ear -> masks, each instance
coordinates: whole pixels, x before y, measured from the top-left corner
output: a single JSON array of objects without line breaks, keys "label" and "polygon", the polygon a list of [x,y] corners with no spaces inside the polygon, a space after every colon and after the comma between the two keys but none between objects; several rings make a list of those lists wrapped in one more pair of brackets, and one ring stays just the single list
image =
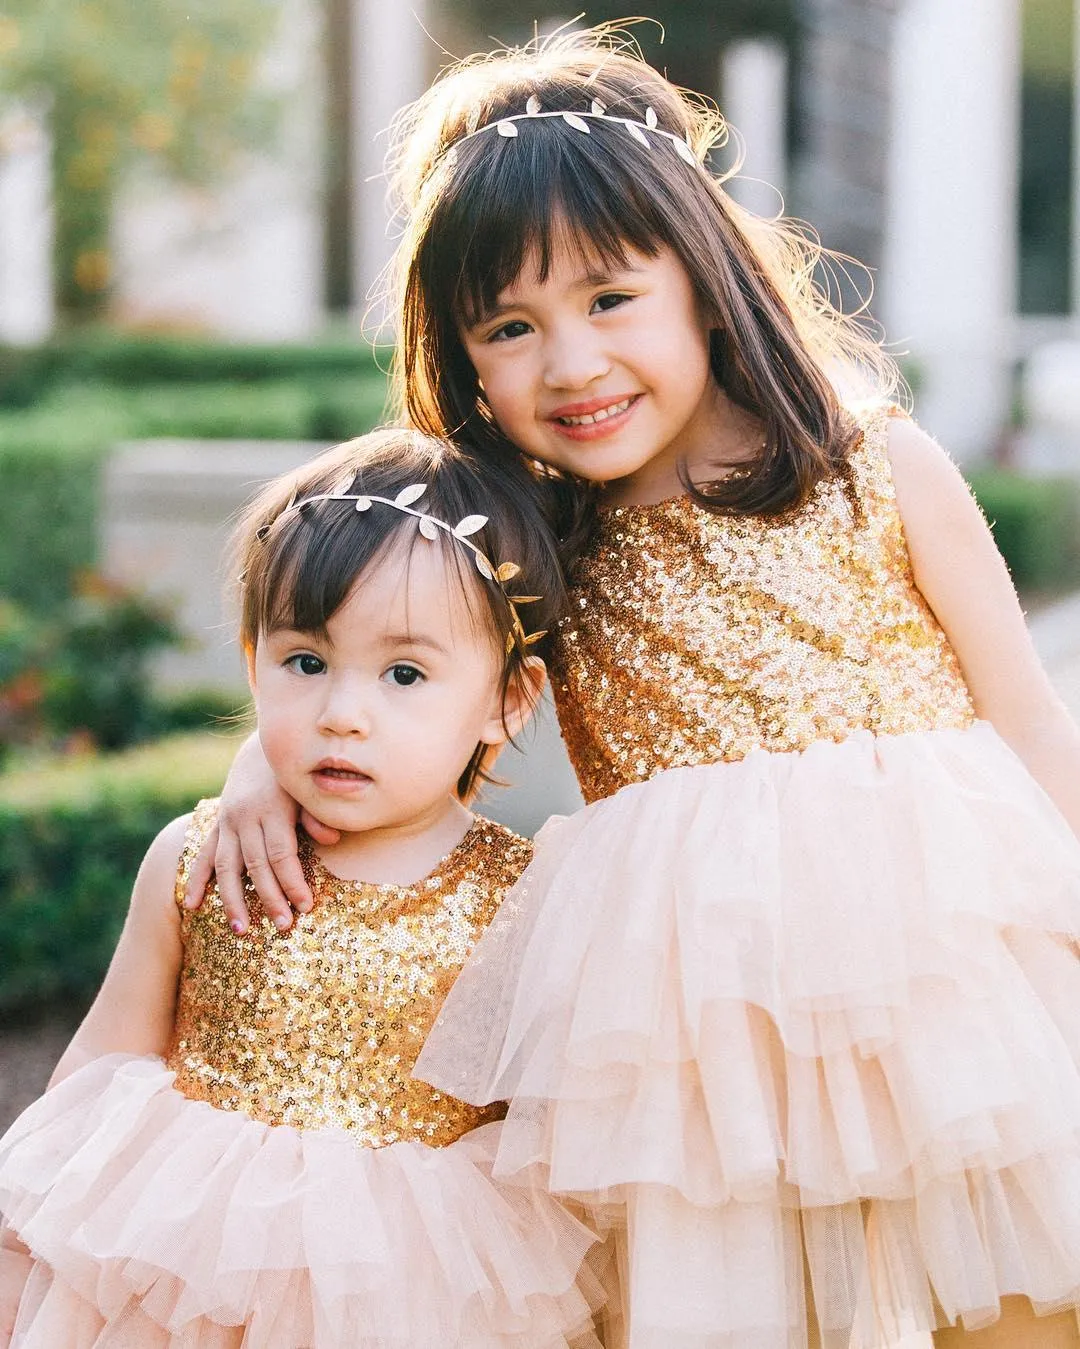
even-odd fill
[{"label": "ear", "polygon": [[531,656],[524,661],[517,674],[510,682],[500,706],[496,707],[481,737],[481,742],[494,746],[504,744],[518,735],[530,721],[541,699],[547,679],[546,665],[539,657]]}]

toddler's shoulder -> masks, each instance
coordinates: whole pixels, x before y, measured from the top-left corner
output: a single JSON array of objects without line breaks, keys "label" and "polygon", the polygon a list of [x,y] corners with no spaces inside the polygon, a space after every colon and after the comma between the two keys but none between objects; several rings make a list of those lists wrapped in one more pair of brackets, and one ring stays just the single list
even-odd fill
[{"label": "toddler's shoulder", "polygon": [[476,815],[475,827],[480,855],[480,865],[489,877],[493,888],[506,888],[513,885],[528,866],[533,854],[533,843],[505,826],[484,816]]},{"label": "toddler's shoulder", "polygon": [[199,801],[192,812],[173,821],[159,836],[159,840],[163,840],[165,835],[169,835],[168,848],[176,850],[172,853],[173,861],[174,890],[177,903],[182,904],[183,892],[193,862],[217,822],[219,798],[207,798]]}]

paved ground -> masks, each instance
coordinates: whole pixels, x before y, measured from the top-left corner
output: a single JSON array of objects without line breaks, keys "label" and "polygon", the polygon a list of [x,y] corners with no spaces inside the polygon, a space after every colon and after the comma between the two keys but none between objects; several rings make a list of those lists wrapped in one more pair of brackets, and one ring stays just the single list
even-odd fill
[{"label": "paved ground", "polygon": [[0,1028],[0,1131],[4,1130],[14,1117],[40,1094],[77,1024],[77,1013],[70,1011],[55,1011],[35,1020],[29,1025],[6,1025]]}]

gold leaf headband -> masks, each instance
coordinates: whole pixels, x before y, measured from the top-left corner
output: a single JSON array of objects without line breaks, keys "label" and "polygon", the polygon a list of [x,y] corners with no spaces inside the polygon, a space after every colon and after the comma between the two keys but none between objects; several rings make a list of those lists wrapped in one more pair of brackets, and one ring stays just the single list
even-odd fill
[{"label": "gold leaf headband", "polygon": [[660,137],[670,142],[679,156],[690,165],[702,167],[690,141],[689,133],[684,137],[660,127],[655,110],[650,106],[645,109],[644,120],[609,115],[605,105],[598,99],[593,99],[588,112],[557,111],[543,111],[537,96],[533,95],[527,100],[525,112],[501,118],[464,135],[449,148],[448,155],[463,142],[485,134],[494,129],[499,136],[510,139],[519,137],[519,125],[546,119],[558,119],[579,133],[590,134],[589,121],[599,121],[620,126],[638,143],[648,149],[654,148],[650,137]]},{"label": "gold leaf headband", "polygon": [[[427,492],[427,484],[417,483],[405,487],[393,498],[350,492],[353,481],[351,477],[343,482],[341,490],[298,498],[294,495],[281,513],[281,517],[294,510],[303,514],[313,504],[320,501],[353,501],[356,512],[367,512],[375,503],[388,506],[417,520],[420,534],[427,540],[436,540],[440,531],[448,535],[469,553],[480,575],[497,585],[507,604],[511,617],[511,627],[507,634],[505,648],[508,656],[517,645],[524,650],[538,642],[546,635],[546,629],[527,634],[519,616],[518,606],[537,602],[541,596],[510,596],[505,586],[520,573],[520,567],[514,562],[493,563],[472,539],[488,522],[488,517],[478,514],[468,515],[454,526],[412,506]],[[261,541],[269,535],[270,525],[263,525],[255,535]]]}]

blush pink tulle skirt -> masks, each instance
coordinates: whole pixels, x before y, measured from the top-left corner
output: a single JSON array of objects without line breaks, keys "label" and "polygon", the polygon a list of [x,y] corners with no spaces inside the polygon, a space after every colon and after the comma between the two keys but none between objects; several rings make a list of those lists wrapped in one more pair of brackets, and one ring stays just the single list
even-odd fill
[{"label": "blush pink tulle skirt", "polygon": [[12,1342],[13,1349],[473,1349],[549,1349],[593,1345],[590,1276],[578,1269],[594,1237],[547,1194],[493,1184],[490,1175],[500,1124],[485,1125],[443,1149],[406,1141],[379,1149],[361,1148],[346,1131],[275,1128],[183,1097],[161,1060],[116,1055],[96,1060],[51,1090],[18,1119],[0,1143],[0,1211],[33,1255]]},{"label": "blush pink tulle skirt", "polygon": [[539,836],[536,858],[461,974],[416,1067],[416,1075],[474,1103],[513,1098],[494,1161],[500,1179],[545,1169],[551,1191],[582,1202],[622,1247],[627,1341],[635,1349],[802,1349],[810,1303],[827,1349],[876,1349],[908,1333],[962,1320],[971,1329],[997,1318],[1001,1296],[1026,1294],[1041,1313],[1080,1304],[1080,844],[1063,818],[987,723],[969,728],[876,738],[866,732],[789,755],[760,751],[739,762],[670,770],[549,825]]}]

